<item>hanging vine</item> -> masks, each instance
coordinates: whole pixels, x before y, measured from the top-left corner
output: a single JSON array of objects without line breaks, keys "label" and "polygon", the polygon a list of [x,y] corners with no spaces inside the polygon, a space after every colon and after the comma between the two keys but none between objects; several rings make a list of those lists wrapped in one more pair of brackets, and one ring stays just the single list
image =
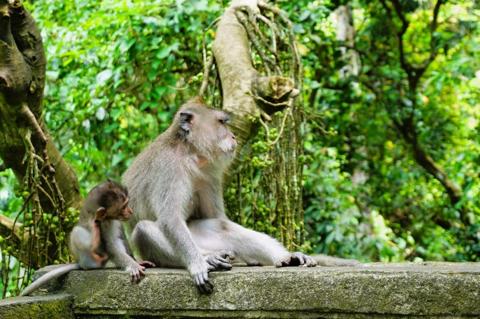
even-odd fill
[{"label": "hanging vine", "polygon": [[[0,241],[2,269],[2,296],[5,297],[9,287],[16,287],[18,291],[30,282],[33,270],[48,264],[66,262],[70,261],[66,239],[66,232],[71,229],[76,221],[77,212],[73,209],[66,209],[65,201],[59,188],[55,176],[55,169],[49,159],[46,147],[47,143],[47,137],[27,105],[23,104],[19,113],[21,119],[26,125],[19,131],[25,147],[25,156],[23,160],[26,169],[21,188],[21,195],[25,201],[13,222],[12,233]],[[12,251],[13,247],[20,247],[19,251]],[[14,242],[20,241],[20,245],[10,245]],[[15,262],[18,257],[20,264]]]}]

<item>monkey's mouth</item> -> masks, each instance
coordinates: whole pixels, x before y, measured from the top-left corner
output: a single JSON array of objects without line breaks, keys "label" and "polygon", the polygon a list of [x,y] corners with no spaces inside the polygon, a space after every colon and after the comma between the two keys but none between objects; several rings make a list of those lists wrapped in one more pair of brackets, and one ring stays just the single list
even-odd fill
[{"label": "monkey's mouth", "polygon": [[237,142],[233,139],[224,138],[220,143],[219,146],[222,151],[227,154],[234,153],[237,145]]},{"label": "monkey's mouth", "polygon": [[132,217],[133,213],[129,214],[126,214],[122,215],[119,219],[122,221],[127,221]]}]

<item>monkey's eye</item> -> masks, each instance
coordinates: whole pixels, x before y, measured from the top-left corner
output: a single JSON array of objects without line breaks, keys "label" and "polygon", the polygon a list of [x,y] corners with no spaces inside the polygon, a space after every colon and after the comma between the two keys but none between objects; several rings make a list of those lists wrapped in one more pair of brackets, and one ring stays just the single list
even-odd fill
[{"label": "monkey's eye", "polygon": [[227,116],[225,117],[223,117],[218,120],[222,125],[225,125],[229,123],[230,122],[230,118]]}]

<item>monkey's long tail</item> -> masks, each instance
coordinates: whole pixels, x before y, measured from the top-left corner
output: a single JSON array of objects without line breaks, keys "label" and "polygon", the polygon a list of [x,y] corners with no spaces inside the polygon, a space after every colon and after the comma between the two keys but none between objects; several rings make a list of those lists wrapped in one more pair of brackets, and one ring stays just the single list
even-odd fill
[{"label": "monkey's long tail", "polygon": [[78,263],[74,263],[76,264],[69,264],[62,266],[59,267],[49,272],[48,272],[36,280],[30,285],[25,288],[20,295],[21,296],[26,296],[30,294],[48,282],[60,277],[65,274],[73,270],[81,269]]}]

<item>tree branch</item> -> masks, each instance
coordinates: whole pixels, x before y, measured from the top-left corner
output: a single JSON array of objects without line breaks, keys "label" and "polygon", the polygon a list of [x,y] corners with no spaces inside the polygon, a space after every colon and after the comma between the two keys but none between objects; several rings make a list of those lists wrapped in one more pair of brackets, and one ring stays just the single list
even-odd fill
[{"label": "tree branch", "polygon": [[[428,59],[418,66],[415,66],[408,62],[405,52],[404,45],[404,36],[409,26],[409,22],[403,12],[401,4],[399,0],[391,0],[397,17],[401,20],[401,28],[396,32],[399,52],[399,58],[402,69],[406,72],[410,87],[416,89],[420,78],[424,74],[428,67],[435,59],[438,51],[436,47],[435,32],[438,26],[438,17],[443,0],[437,0],[434,7],[432,15],[432,21],[430,25],[430,31],[431,35],[430,42],[430,54]],[[392,16],[391,12],[384,0],[380,0],[382,5],[390,18]]]},{"label": "tree branch", "polygon": [[[4,238],[7,238],[13,235],[14,238],[8,238],[13,240],[14,242],[18,241],[20,243],[22,239],[20,228],[21,228],[22,224],[15,221],[3,215],[0,215],[0,236]],[[19,248],[21,247],[16,247]]]},{"label": "tree branch", "polygon": [[437,54],[438,50],[436,46],[436,42],[435,33],[438,26],[438,17],[440,10],[441,5],[443,1],[441,0],[437,0],[433,10],[433,14],[432,21],[430,27],[430,55],[429,59],[424,63],[426,63],[425,68],[432,62],[433,62]]},{"label": "tree branch", "polygon": [[22,224],[3,215],[0,215],[0,235],[4,240],[8,242],[8,247],[12,248],[12,253],[15,257],[26,265],[29,265],[32,261],[28,256],[28,254],[23,251],[23,243],[28,242],[28,233],[24,232],[22,234]]},{"label": "tree branch", "polygon": [[[440,9],[443,0],[437,0],[433,10],[433,15],[430,27],[431,36],[430,43],[430,57],[420,66],[414,66],[408,62],[405,54],[403,38],[409,26],[409,23],[402,10],[401,4],[399,0],[391,0],[395,12],[401,23],[401,28],[396,33],[398,43],[399,55],[399,59],[401,67],[407,75],[409,86],[409,99],[412,104],[409,116],[398,119],[392,117],[395,127],[398,129],[405,141],[411,145],[414,157],[417,163],[442,184],[448,195],[452,204],[458,203],[462,196],[462,190],[451,180],[448,177],[441,167],[434,161],[420,145],[418,139],[414,119],[414,113],[416,102],[416,93],[418,84],[421,77],[425,72],[428,67],[435,58],[437,53],[435,42],[436,42],[434,34],[438,25],[438,17]],[[393,16],[390,9],[384,0],[380,0],[382,5],[386,11],[388,16]],[[401,110],[406,107],[400,105]]]}]

